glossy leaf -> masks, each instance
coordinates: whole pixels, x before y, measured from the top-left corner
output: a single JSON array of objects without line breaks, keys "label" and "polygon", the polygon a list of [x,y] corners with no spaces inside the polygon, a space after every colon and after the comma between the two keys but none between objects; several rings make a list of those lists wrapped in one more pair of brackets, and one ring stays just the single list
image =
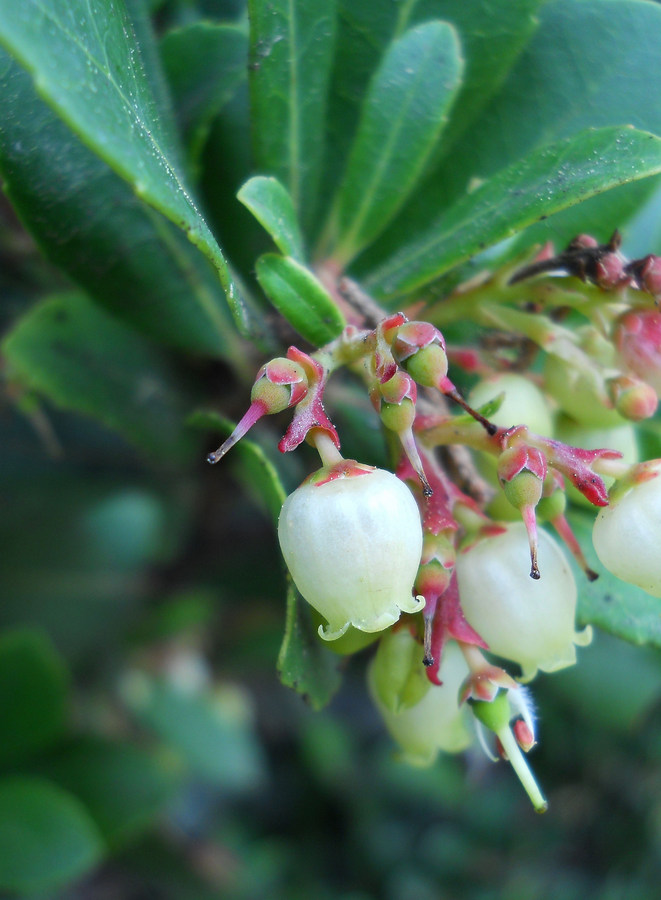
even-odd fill
[{"label": "glossy leaf", "polygon": [[[501,86],[501,90],[487,104],[474,128],[469,128],[454,145],[441,167],[422,183],[417,193],[372,252],[370,268],[389,258],[400,245],[402,231],[413,236],[428,230],[441,213],[477,184],[547,144],[578,134],[585,129],[627,125],[661,135],[661,107],[649,99],[661,92],[661,57],[657,51],[661,36],[661,9],[658,4],[631,0],[550,0],[539,10],[540,26]],[[656,182],[630,184],[563,212],[529,230],[523,238],[526,244],[549,239],[564,244],[579,232],[595,233],[605,241],[639,206],[645,196],[654,189]]]},{"label": "glossy leaf", "polygon": [[137,198],[128,185],[92,154],[37,96],[30,77],[0,49],[0,89],[3,99],[3,119],[0,125],[0,168],[6,192],[26,225],[51,260],[85,288],[93,298],[118,315],[159,340],[194,353],[233,356],[235,335],[232,320],[214,270],[177,228]]},{"label": "glossy leaf", "polygon": [[0,733],[2,737],[0,744],[0,765],[8,765],[27,758],[49,747],[62,737],[66,726],[68,699],[68,676],[63,662],[48,639],[39,632],[27,630],[6,631],[0,637]]},{"label": "glossy leaf", "polygon": [[596,128],[628,124],[657,134],[661,132],[661,110],[649,101],[650,93],[661,87],[661,61],[656,51],[661,30],[661,9],[656,4],[625,0],[552,0],[541,9],[539,29],[511,72],[500,93],[483,113],[477,133],[466,135],[449,165],[455,194],[475,175],[485,178],[533,149],[574,134],[588,127]]},{"label": "glossy leaf", "polygon": [[277,668],[282,683],[300,693],[313,709],[318,710],[326,706],[339,688],[341,681],[339,658],[323,645],[317,633],[308,604],[303,600],[290,580],[288,589],[285,633],[278,657]]},{"label": "glossy leaf", "polygon": [[247,78],[248,38],[246,30],[241,26],[203,22],[195,22],[167,33],[161,41],[160,49],[176,112],[192,164],[197,164],[214,118]]},{"label": "glossy leaf", "polygon": [[380,233],[404,202],[418,179],[440,135],[461,79],[462,65],[457,37],[453,28],[445,23],[430,22],[412,29],[392,44],[370,84],[354,144],[331,218],[331,241],[335,246],[330,255],[344,264]]},{"label": "glossy leaf", "polygon": [[335,36],[335,0],[273,0],[267,4],[256,0],[249,0],[250,32],[250,88],[255,159],[258,167],[263,173],[276,176],[289,192],[299,217],[306,220],[313,212],[321,171],[326,101]]},{"label": "glossy leaf", "polygon": [[187,409],[186,397],[161,351],[90,302],[83,294],[67,294],[50,298],[33,308],[6,337],[2,345],[9,380],[25,391],[35,392],[57,406],[88,415],[117,431],[128,441],[156,457],[183,461],[189,457],[194,445],[183,424]]},{"label": "glossy leaf", "polygon": [[579,587],[578,620],[582,624],[592,624],[618,637],[636,644],[649,644],[661,648],[661,618],[659,614],[659,601],[641,589],[618,579],[600,564],[592,545],[592,529],[594,517],[575,511],[570,518],[571,525],[581,545],[589,565],[600,575],[593,583],[577,572],[576,576]]},{"label": "glossy leaf", "polygon": [[245,183],[236,197],[255,217],[271,236],[279,250],[286,256],[290,256],[300,262],[304,262],[303,242],[297,218],[290,195],[277,179],[264,176],[255,176]]},{"label": "glossy leaf", "polygon": [[69,793],[44,779],[18,776],[0,781],[0,889],[25,893],[54,889],[82,876],[99,862],[104,852],[102,841],[92,820],[80,802]]},{"label": "glossy leaf", "polygon": [[435,18],[449,22],[457,31],[465,64],[462,84],[449,121],[444,131],[441,153],[446,155],[454,141],[489,104],[492,97],[496,95],[515,61],[534,33],[539,23],[537,15],[545,0],[510,0],[506,3],[494,3],[489,0],[472,0],[468,4],[454,0],[419,0],[411,8],[411,22],[420,22]]},{"label": "glossy leaf", "polygon": [[375,3],[371,0],[339,0],[337,53],[332,78],[327,129],[334,150],[325,163],[328,174],[326,189],[327,194],[341,175],[369,81],[389,43],[413,25],[434,20],[448,21],[457,31],[465,64],[462,84],[437,152],[441,156],[497,90],[537,24],[534,14],[541,4],[539,0],[516,0],[495,4],[489,0],[472,0],[469,4],[452,0],[422,0],[405,4]]},{"label": "glossy leaf", "polygon": [[534,152],[523,160],[510,166],[475,189],[438,218],[433,227],[404,246],[366,279],[367,288],[381,296],[396,296],[423,286],[454,266],[486,248],[515,234],[534,222],[620,184],[641,179],[661,172],[661,138],[629,128],[608,128],[588,131]]},{"label": "glossy leaf", "polygon": [[52,780],[70,792],[83,802],[109,845],[116,847],[148,828],[171,800],[179,784],[176,768],[161,761],[134,745],[103,740],[96,738],[84,738],[78,740],[44,763],[42,768]]},{"label": "glossy leaf", "polygon": [[290,257],[282,257],[275,254],[265,254],[258,259],[256,266],[257,278],[262,288],[273,304],[289,322],[296,331],[307,340],[320,347],[339,335],[346,323],[342,315],[327,292],[311,272]]},{"label": "glossy leaf", "polygon": [[2,0],[0,20],[0,42],[32,75],[37,91],[94,152],[131,185],[136,194],[182,229],[214,265],[237,321],[244,323],[244,313],[233,285],[226,262],[199,210],[182,175],[178,149],[172,142],[173,129],[164,121],[163,110],[157,107],[145,70],[143,52],[136,40],[134,30],[123,0],[96,0],[93,6],[86,0],[70,0],[65,4],[50,0],[26,0],[20,3]]}]

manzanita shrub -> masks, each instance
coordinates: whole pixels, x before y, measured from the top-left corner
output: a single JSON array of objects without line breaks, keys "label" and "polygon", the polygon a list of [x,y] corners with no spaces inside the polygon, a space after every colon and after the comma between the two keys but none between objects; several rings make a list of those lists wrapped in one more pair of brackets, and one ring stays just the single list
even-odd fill
[{"label": "manzanita shrub", "polygon": [[[532,696],[537,676],[580,664],[596,627],[637,645],[661,646],[661,430],[656,411],[661,388],[661,259],[655,213],[661,172],[661,7],[645,0],[411,0],[93,0],[0,0],[0,172],[9,203],[2,216],[5,392],[9,451],[3,571],[10,590],[0,641],[0,723],[9,740],[0,752],[0,889],[24,894],[63,887],[148,828],[182,790],[183,771],[130,738],[135,727],[156,735],[203,785],[255,785],[264,776],[245,697],[212,689],[214,602],[225,593],[244,625],[237,640],[253,648],[250,592],[231,572],[234,534],[266,585],[280,584],[280,566],[256,536],[254,500],[270,513],[288,573],[278,674],[317,710],[332,700],[350,656],[364,672],[369,699],[405,763],[427,766],[480,744],[490,757],[507,759],[538,812],[548,804],[526,758],[540,737]],[[104,672],[92,694],[80,693],[77,725],[67,715],[67,660],[78,671]],[[242,482],[253,501],[227,501],[230,472]],[[26,463],[26,428],[34,434]]]}]

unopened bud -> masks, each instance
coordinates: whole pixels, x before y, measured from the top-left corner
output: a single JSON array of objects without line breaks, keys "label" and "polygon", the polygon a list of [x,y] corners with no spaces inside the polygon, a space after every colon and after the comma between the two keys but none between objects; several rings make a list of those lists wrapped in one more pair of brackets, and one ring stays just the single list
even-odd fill
[{"label": "unopened bud", "polygon": [[611,252],[606,254],[596,261],[595,265],[594,278],[595,283],[604,290],[612,290],[631,283],[631,276],[627,274],[625,267],[627,261],[617,252]]},{"label": "unopened bud", "polygon": [[628,370],[641,378],[655,390],[657,395],[661,396],[661,311],[654,309],[628,311],[620,318],[615,328],[614,339],[621,361]]},{"label": "unopened bud", "polygon": [[[383,718],[388,730],[401,749],[403,757],[411,764],[423,766],[431,765],[441,751],[455,753],[465,750],[475,738],[470,728],[470,714],[467,708],[458,704],[458,692],[461,684],[468,672],[468,667],[457,645],[452,641],[445,647],[440,674],[442,685],[430,685],[418,702],[395,713],[383,702],[376,678],[376,660],[368,670],[368,683],[372,697]],[[421,648],[406,629],[400,629],[398,640],[413,646],[419,655]],[[424,668],[419,661],[420,671],[424,679]]]},{"label": "unopened bud", "polygon": [[296,404],[306,396],[308,389],[308,380],[305,372],[299,364],[286,358],[276,358],[264,365],[259,371],[251,392],[251,401],[264,404],[266,413],[271,414],[282,411]]},{"label": "unopened bud", "polygon": [[622,375],[609,380],[608,385],[609,393],[616,409],[623,417],[632,421],[639,421],[652,417],[656,411],[658,404],[658,399],[655,389],[650,385],[635,376],[627,375]]},{"label": "unopened bud", "polygon": [[418,384],[429,387],[436,387],[441,389],[446,379],[448,368],[448,361],[443,336],[434,326],[424,322],[408,322],[398,329],[392,346],[394,357]]}]

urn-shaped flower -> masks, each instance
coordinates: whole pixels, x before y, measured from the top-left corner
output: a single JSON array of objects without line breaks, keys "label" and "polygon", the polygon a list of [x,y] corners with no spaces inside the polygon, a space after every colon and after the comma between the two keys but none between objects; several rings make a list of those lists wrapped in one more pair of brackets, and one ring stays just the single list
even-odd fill
[{"label": "urn-shaped flower", "polygon": [[397,621],[401,611],[417,613],[423,606],[423,598],[413,598],[412,589],[422,552],[422,528],[417,503],[406,485],[392,473],[346,460],[316,471],[286,499],[280,515],[278,535],[285,562],[300,593],[328,622],[327,628],[320,627],[320,636],[329,641],[344,635],[349,625],[366,632],[381,631]]}]

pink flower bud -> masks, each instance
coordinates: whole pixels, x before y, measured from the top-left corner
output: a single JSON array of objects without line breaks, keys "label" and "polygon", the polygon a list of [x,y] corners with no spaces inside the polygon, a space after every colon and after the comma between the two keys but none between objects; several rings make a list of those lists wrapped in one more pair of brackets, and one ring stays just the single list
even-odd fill
[{"label": "pink flower bud", "polygon": [[624,366],[654,388],[658,396],[661,396],[661,312],[654,309],[628,311],[619,319],[614,332],[615,343]]},{"label": "pink flower bud", "polygon": [[326,629],[320,628],[320,636],[331,641],[345,633],[350,625],[367,632],[381,631],[398,621],[401,611],[413,613],[422,610],[423,601],[411,595],[422,549],[422,528],[417,504],[410,490],[392,473],[346,460],[319,470],[287,498],[280,514],[278,534],[285,562],[300,593],[329,622]]},{"label": "pink flower bud", "polygon": [[264,405],[266,413],[274,413],[282,411],[296,404],[306,396],[308,389],[308,380],[304,369],[296,362],[286,358],[276,358],[264,365],[258,372],[251,393],[251,399],[253,403],[258,402]]},{"label": "pink flower bud", "polygon": [[627,274],[625,269],[626,261],[618,252],[611,252],[605,254],[595,262],[594,281],[598,286],[606,290],[611,290],[615,288],[621,287],[632,282],[631,276]]},{"label": "pink flower bud", "polygon": [[632,274],[640,288],[648,292],[656,299],[661,295],[661,257],[650,254],[642,259],[632,261],[627,268],[630,273]]}]

